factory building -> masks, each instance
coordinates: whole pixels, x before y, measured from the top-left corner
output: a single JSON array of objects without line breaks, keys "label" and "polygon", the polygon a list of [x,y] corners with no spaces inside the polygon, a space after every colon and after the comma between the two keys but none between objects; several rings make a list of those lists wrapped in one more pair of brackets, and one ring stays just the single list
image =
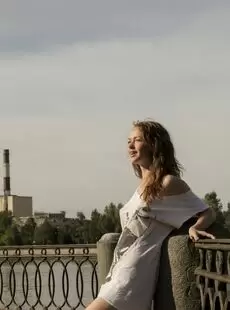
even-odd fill
[{"label": "factory building", "polygon": [[[7,208],[9,212],[11,212],[12,215],[16,217],[32,217],[32,197],[24,196],[11,195],[7,196]],[[5,198],[4,196],[0,196],[0,212],[6,210],[5,207]]]},{"label": "factory building", "polygon": [[11,194],[10,169],[10,157],[9,150],[5,149],[3,153],[3,170],[4,174],[3,179],[3,194],[0,198],[0,212],[3,211],[7,211],[11,212],[13,216],[18,217],[32,217],[33,213],[33,204],[32,197],[28,196],[23,196],[13,195]]}]

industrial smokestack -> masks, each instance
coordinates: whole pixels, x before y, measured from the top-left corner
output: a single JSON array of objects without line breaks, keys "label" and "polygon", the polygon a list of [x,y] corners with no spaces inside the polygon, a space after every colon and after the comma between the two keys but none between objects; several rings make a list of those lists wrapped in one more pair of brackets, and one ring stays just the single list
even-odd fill
[{"label": "industrial smokestack", "polygon": [[5,149],[3,154],[3,158],[4,174],[3,180],[4,194],[4,210],[7,211],[8,211],[8,196],[12,195],[11,194],[10,177],[10,158],[9,149]]}]

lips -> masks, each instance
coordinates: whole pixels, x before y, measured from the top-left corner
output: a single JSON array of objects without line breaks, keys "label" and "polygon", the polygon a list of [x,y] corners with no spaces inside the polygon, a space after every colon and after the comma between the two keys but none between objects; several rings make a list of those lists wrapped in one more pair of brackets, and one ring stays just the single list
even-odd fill
[{"label": "lips", "polygon": [[132,157],[133,157],[138,153],[136,151],[132,151],[128,153],[130,154],[129,155]]}]

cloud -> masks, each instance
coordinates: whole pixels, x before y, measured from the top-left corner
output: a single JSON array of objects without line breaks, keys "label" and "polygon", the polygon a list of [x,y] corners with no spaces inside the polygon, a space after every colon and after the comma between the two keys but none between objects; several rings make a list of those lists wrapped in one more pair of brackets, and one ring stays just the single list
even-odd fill
[{"label": "cloud", "polygon": [[103,0],[94,1],[84,0],[69,0],[64,2],[59,0],[32,2],[28,0],[8,1],[1,5],[0,20],[0,36],[1,52],[11,52],[18,51],[27,52],[42,51],[62,45],[68,45],[80,42],[104,41],[109,40],[151,38],[168,37],[174,34],[181,28],[186,28],[198,15],[210,10],[220,7],[225,9],[228,4],[227,0],[217,2],[213,0],[197,1],[186,1],[178,0],[173,2],[166,0],[160,2],[147,0],[142,1],[134,0],[113,1]]},{"label": "cloud", "polygon": [[225,35],[230,31],[229,20],[230,10],[221,10],[204,14],[186,29],[182,29],[172,37],[149,40],[133,40],[106,42],[80,43],[69,46],[60,46],[58,50],[53,50],[37,54],[16,56],[10,54],[2,56],[0,60],[1,70],[0,75],[2,82],[1,87],[1,116],[46,116],[55,117],[61,114],[67,116],[76,115],[83,116],[100,114],[102,118],[112,113],[119,115],[119,107],[125,105],[127,113],[136,111],[137,117],[142,110],[140,102],[149,108],[154,108],[162,102],[170,102],[174,109],[167,107],[183,116],[189,106],[197,107],[202,114],[206,112],[207,107],[206,103],[217,102],[221,104],[226,104],[228,100],[228,90],[230,65],[228,53],[230,42]]}]

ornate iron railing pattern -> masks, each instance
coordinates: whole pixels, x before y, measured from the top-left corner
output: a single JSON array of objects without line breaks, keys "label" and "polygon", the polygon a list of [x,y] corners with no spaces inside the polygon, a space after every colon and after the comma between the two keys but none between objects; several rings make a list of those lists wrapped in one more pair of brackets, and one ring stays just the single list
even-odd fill
[{"label": "ornate iron railing pattern", "polygon": [[28,247],[24,246],[18,247],[0,247],[0,309],[61,309],[65,310],[70,309],[85,308],[90,301],[96,298],[98,291],[97,258],[96,249],[96,245],[68,245],[66,246],[34,246]]},{"label": "ornate iron railing pattern", "polygon": [[201,310],[229,310],[230,308],[230,239],[221,239],[219,240],[204,240],[197,242],[195,246],[199,249],[200,259],[200,264],[195,272],[197,279],[197,284],[200,292],[201,300]]}]

